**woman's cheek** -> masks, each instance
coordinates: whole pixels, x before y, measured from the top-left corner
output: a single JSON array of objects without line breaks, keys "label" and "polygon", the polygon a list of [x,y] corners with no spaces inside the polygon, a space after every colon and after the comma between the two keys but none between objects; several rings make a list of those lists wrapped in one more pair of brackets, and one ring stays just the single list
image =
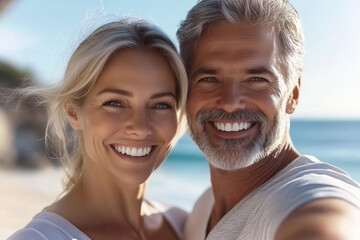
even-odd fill
[{"label": "woman's cheek", "polygon": [[170,114],[166,116],[158,116],[156,119],[155,125],[158,129],[159,132],[161,132],[161,135],[164,136],[164,141],[166,138],[166,141],[170,142],[174,137],[177,130],[177,128],[178,124],[177,119],[175,111],[173,114]]}]

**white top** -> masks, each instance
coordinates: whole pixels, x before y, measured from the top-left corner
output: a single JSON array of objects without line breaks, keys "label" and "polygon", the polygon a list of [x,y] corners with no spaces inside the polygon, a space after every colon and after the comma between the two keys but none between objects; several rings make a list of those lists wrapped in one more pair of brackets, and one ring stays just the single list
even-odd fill
[{"label": "white top", "polygon": [[277,230],[284,219],[293,211],[300,206],[310,201],[325,198],[338,198],[347,201],[360,208],[360,185],[352,179],[343,171],[329,164],[321,162],[313,156],[301,156],[292,162],[273,177],[265,183],[256,189],[243,199],[228,212],[217,224],[206,237],[206,231],[208,222],[214,203],[214,198],[212,190],[208,189],[197,201],[192,212],[187,221],[184,234],[186,240],[217,240],[221,239],[232,240],[273,240]]},{"label": "white top", "polygon": [[[32,220],[22,229],[19,230],[9,237],[7,240],[91,240],[89,237],[77,228],[71,223],[67,220],[61,216],[53,212],[43,211],[34,216]],[[181,240],[184,223],[187,216],[186,212],[178,208],[169,206],[162,203],[146,200],[149,202],[162,213],[167,220],[170,224]]]}]

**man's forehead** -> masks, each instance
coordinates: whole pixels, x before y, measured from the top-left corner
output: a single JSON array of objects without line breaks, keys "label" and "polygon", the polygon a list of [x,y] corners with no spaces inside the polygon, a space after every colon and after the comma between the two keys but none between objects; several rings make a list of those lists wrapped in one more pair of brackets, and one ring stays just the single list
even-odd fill
[{"label": "man's forehead", "polygon": [[257,53],[255,52],[273,51],[275,44],[276,38],[272,27],[268,25],[263,25],[244,23],[239,22],[235,23],[231,23],[227,21],[223,20],[212,24],[206,28],[194,45],[195,49],[194,50],[195,56],[200,53],[203,54],[217,54],[229,52],[247,55]]},{"label": "man's forehead", "polygon": [[215,23],[207,27],[206,29],[194,45],[195,49],[194,48],[193,65],[199,60],[201,61],[213,59],[223,59],[234,60],[242,58],[266,58],[268,59],[272,57],[275,49],[275,44],[276,40],[273,29],[268,25],[259,25],[239,22],[233,23],[224,20]]},{"label": "man's forehead", "polygon": [[213,34],[215,31],[216,33],[214,34],[221,33],[224,35],[229,32],[232,34],[235,30],[240,37],[240,35],[244,37],[249,36],[263,36],[272,35],[272,32],[274,32],[274,28],[272,25],[264,23],[260,24],[256,23],[252,23],[243,21],[231,22],[230,21],[223,19],[225,20],[220,20],[213,23],[207,26],[202,33],[200,37],[201,38],[208,35]]},{"label": "man's forehead", "polygon": [[225,40],[231,38],[248,39],[250,40],[255,38],[267,40],[271,41],[275,39],[275,35],[274,26],[267,24],[259,24],[244,22],[230,22],[226,20],[221,20],[207,26],[204,30],[200,36],[198,40],[200,41],[204,39],[221,39]]}]

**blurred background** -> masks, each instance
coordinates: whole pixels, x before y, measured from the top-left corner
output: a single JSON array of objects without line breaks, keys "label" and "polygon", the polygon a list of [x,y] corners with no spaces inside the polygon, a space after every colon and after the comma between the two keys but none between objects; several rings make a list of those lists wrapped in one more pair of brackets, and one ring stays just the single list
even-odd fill
[{"label": "blurred background", "polygon": [[[61,191],[62,170],[57,161],[44,152],[44,129],[46,121],[46,109],[37,107],[31,99],[18,106],[18,98],[8,98],[8,92],[22,85],[51,85],[61,80],[69,57],[80,42],[97,27],[107,22],[126,16],[132,16],[144,18],[158,25],[176,42],[176,30],[189,9],[195,4],[197,0],[160,0],[148,1],[144,0],[126,1],[95,0],[61,1],[31,0],[0,0],[0,240],[27,223],[34,214],[53,201]],[[306,52],[300,104],[292,118],[291,133],[295,145],[301,153],[313,155],[346,171],[356,180],[360,181],[360,47],[360,1],[356,0],[290,0],[300,14],[303,24],[306,40]],[[179,205],[189,211],[195,200],[210,184],[207,162],[186,133],[165,162],[153,175],[149,181],[148,192],[149,197]]]}]

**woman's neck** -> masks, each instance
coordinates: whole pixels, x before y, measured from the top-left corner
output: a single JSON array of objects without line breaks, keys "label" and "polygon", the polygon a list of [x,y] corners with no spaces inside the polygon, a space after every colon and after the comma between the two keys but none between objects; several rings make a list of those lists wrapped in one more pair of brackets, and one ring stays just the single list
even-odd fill
[{"label": "woman's neck", "polygon": [[132,231],[136,234],[141,234],[142,230],[144,210],[144,198],[146,183],[136,186],[123,183],[109,174],[98,169],[94,171],[94,166],[84,165],[79,181],[64,197],[46,209],[46,210],[55,212],[65,218],[82,231],[89,235],[89,231],[102,231],[109,228],[127,231]]}]

